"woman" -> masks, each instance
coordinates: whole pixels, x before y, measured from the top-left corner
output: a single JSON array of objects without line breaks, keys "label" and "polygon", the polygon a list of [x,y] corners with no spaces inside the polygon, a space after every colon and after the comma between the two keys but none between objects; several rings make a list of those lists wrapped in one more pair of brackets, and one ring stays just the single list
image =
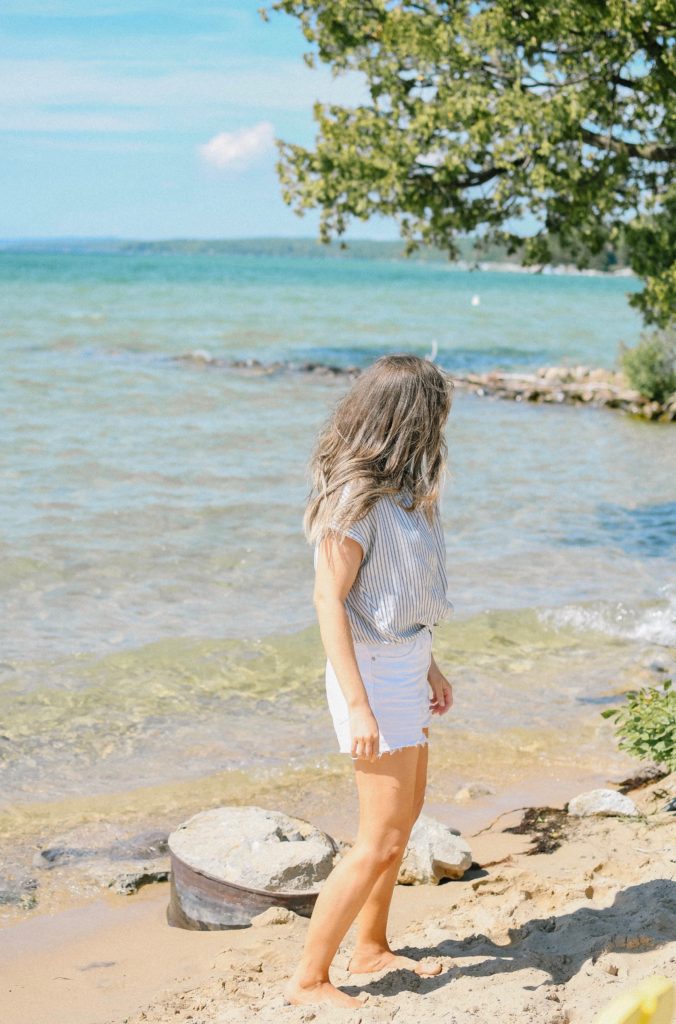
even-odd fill
[{"label": "woman", "polygon": [[427,769],[428,725],[432,714],[444,714],[452,704],[452,688],[432,657],[432,627],[453,612],[446,595],[445,546],[438,505],[448,455],[444,431],[452,400],[452,382],[435,364],[410,354],[383,356],[361,375],[337,406],[318,439],[311,462],[312,487],[303,523],[307,540],[315,545],[314,601],[327,660],[326,685],[328,703],[341,750],[353,757],[359,801],[359,828],[355,844],[332,870],[315,904],[301,960],[285,989],[286,1002],[360,1006],[363,1002],[330,984],[329,967],[351,923],[357,918],[357,941],[347,970],[357,974],[405,967],[425,976],[441,973],[441,964],[426,964],[394,953],[387,940],[387,920],[393,891],[410,831],[423,806]]}]

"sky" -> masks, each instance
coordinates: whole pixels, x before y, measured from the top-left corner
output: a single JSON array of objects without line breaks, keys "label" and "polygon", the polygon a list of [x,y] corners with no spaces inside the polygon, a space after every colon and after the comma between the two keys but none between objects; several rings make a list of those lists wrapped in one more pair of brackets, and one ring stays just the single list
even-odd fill
[{"label": "sky", "polygon": [[[311,211],[301,219],[283,202],[275,168],[275,138],[311,147],[316,132],[311,109],[315,100],[356,105],[366,97],[363,85],[356,75],[333,77],[328,66],[309,69],[302,59],[308,47],[295,18],[275,12],[267,23],[258,12],[266,0],[97,0],[2,0],[0,18],[0,238],[97,237],[146,238],[229,238],[316,235],[318,215]],[[387,220],[373,220],[350,229],[349,237],[397,238],[396,226]]]}]

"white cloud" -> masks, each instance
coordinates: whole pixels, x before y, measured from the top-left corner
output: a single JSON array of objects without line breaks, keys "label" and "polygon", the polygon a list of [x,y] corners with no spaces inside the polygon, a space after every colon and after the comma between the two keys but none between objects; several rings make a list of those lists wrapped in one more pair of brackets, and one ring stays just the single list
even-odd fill
[{"label": "white cloud", "polygon": [[216,135],[205,144],[198,147],[199,154],[204,162],[220,170],[228,168],[240,169],[247,166],[273,147],[274,135],[274,127],[269,121],[262,121],[250,127],[230,132],[223,132]]}]

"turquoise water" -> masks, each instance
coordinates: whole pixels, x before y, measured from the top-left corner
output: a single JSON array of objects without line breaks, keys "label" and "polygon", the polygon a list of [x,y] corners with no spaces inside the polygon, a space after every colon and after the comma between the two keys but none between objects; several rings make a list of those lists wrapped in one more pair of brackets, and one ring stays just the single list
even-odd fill
[{"label": "turquoise water", "polygon": [[[380,261],[184,255],[0,255],[0,335],[3,369],[0,701],[3,713],[4,805],[126,788],[233,767],[284,769],[333,753],[335,744],[322,699],[322,655],[311,602],[312,554],[301,533],[306,466],[315,431],[350,381],[281,369],[269,375],[181,358],[199,349],[224,362],[238,358],[365,365],[386,351],[438,352],[438,361],[450,370],[535,367],[555,363],[613,366],[620,341],[635,343],[641,326],[625,295],[638,284],[629,279],[459,271],[440,265]],[[457,393],[448,427],[451,472],[442,507],[455,620],[438,631],[438,646],[457,675],[456,718],[438,723],[439,745],[448,760],[474,736],[540,734],[563,723],[572,731],[599,715],[589,704],[642,674],[671,666],[675,639],[676,460],[673,429],[598,409],[528,406]]]}]

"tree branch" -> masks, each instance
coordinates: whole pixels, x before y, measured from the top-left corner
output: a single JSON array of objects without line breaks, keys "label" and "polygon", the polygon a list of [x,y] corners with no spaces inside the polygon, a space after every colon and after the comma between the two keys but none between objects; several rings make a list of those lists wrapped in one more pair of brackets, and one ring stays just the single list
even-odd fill
[{"label": "tree branch", "polygon": [[600,134],[582,127],[582,137],[585,142],[599,149],[611,150],[618,154],[631,157],[635,157],[654,162],[670,162],[676,158],[676,146],[664,146],[657,144],[637,144],[617,139],[609,135]]},{"label": "tree branch", "polygon": [[643,84],[643,80],[636,80],[628,79],[621,75],[618,74],[610,76],[610,82],[617,85],[634,90],[640,89]]},{"label": "tree branch", "polygon": [[[462,179],[457,179],[453,184],[454,190],[460,190],[479,186],[497,177],[505,174],[524,165],[527,160],[526,156],[511,162],[508,167],[490,167],[475,173],[470,177]],[[439,165],[427,165],[417,161],[415,165],[428,170],[437,170]],[[432,176],[425,174],[424,178],[430,180]]]}]

